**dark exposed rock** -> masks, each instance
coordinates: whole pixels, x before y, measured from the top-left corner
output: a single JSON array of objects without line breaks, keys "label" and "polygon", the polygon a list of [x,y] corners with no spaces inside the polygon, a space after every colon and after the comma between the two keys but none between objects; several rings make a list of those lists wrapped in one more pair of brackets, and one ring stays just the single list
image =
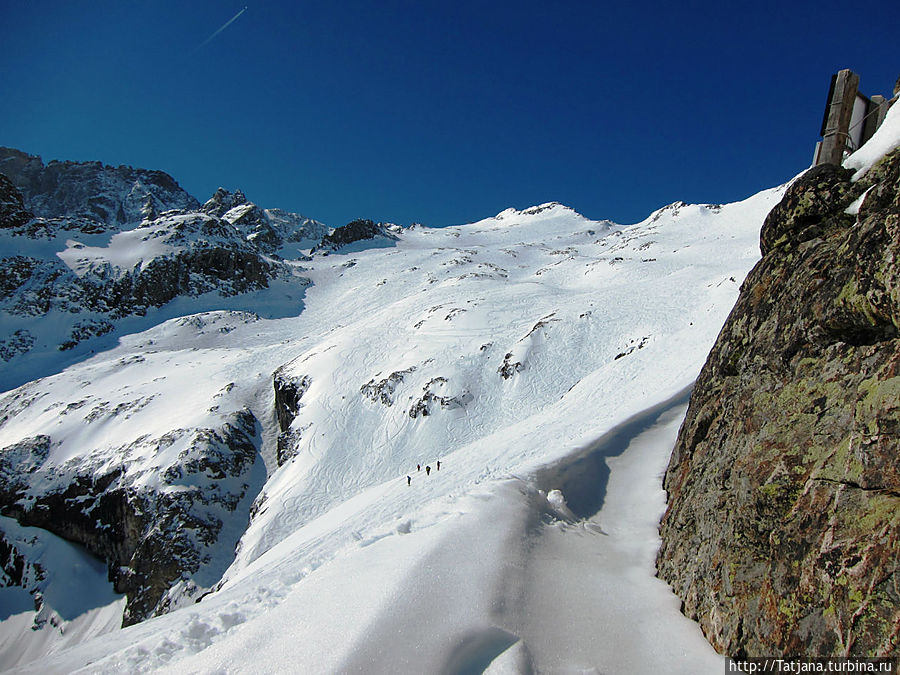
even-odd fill
[{"label": "dark exposed rock", "polygon": [[0,172],[5,173],[22,194],[26,207],[37,216],[49,219],[60,217],[83,217],[112,228],[128,223],[139,223],[142,219],[141,212],[149,196],[157,211],[199,208],[198,202],[180,187],[172,177],[161,171],[138,169],[127,166],[111,167],[98,162],[52,161],[45,165],[41,158],[10,148],[0,148]]},{"label": "dark exposed rock", "polygon": [[8,539],[0,529],[0,588],[5,587],[19,586],[30,592],[34,589],[34,581],[43,580],[45,573],[40,566],[27,560],[17,548],[13,542]]},{"label": "dark exposed rock", "polygon": [[524,370],[524,365],[518,361],[513,361],[514,356],[512,352],[508,352],[504,357],[502,365],[498,368],[498,372],[503,379],[509,379],[516,373]]},{"label": "dark exposed rock", "polygon": [[275,410],[281,431],[288,431],[301,406],[301,400],[311,383],[311,379],[307,376],[296,378],[287,374],[284,369],[280,369],[274,373],[273,379],[275,395]]},{"label": "dark exposed rock", "polygon": [[[129,625],[166,611],[175,598],[170,595],[173,587],[181,581],[187,586],[183,592],[190,597],[195,575],[210,565],[222,564],[211,557],[212,546],[234,547],[237,541],[219,542],[225,519],[242,516],[233,514],[241,505],[248,511],[252,497],[250,473],[257,458],[256,439],[258,434],[256,420],[248,409],[226,416],[219,427],[172,431],[157,439],[144,438],[120,450],[121,465],[103,468],[79,460],[62,466],[44,466],[52,440],[47,436],[34,437],[0,450],[0,512],[26,526],[40,527],[82,546],[106,562],[116,591],[128,595],[122,625]],[[128,453],[152,451],[158,457],[171,446],[183,447],[175,460],[159,468],[159,476],[149,476],[127,469]],[[163,489],[153,487],[160,480]],[[217,569],[213,577],[225,571]]]},{"label": "dark exposed rock", "polygon": [[435,377],[424,385],[422,395],[414,401],[409,411],[410,417],[414,419],[431,415],[439,409],[457,409],[465,407],[472,399],[471,393],[467,392],[454,396],[443,395],[435,392],[447,385],[448,381],[445,377]]},{"label": "dark exposed rock", "polygon": [[841,212],[849,204],[848,195],[856,192],[849,179],[853,172],[831,164],[822,164],[809,170],[793,184],[779,204],[774,207],[764,222],[760,235],[762,255],[777,247],[794,248],[802,243],[821,236],[834,229],[844,229],[854,223],[855,217]]},{"label": "dark exposed rock", "polygon": [[[897,149],[854,184],[848,171],[832,166],[816,167],[794,183],[767,219],[761,233],[763,257],[751,273],[699,377],[666,474],[669,506],[661,525],[662,544],[657,561],[659,573],[683,600],[683,612],[698,621],[714,648],[727,655],[894,655],[900,646],[900,288],[900,156]],[[845,210],[868,189],[857,216]]]},{"label": "dark exposed rock", "polygon": [[392,406],[394,402],[394,393],[397,387],[404,381],[405,377],[416,370],[416,366],[410,366],[412,367],[399,371],[392,372],[388,377],[377,380],[373,378],[360,388],[360,392],[367,398],[375,402],[379,402],[388,407]]},{"label": "dark exposed rock", "polygon": [[246,204],[247,200],[243,192],[239,190],[233,193],[219,187],[210,199],[202,205],[201,210],[206,213],[221,218],[227,212],[233,208],[240,205]]},{"label": "dark exposed rock", "polygon": [[86,319],[75,324],[70,334],[70,339],[60,344],[58,348],[62,351],[74,348],[80,342],[91,337],[104,335],[112,331],[115,326],[108,320]]},{"label": "dark exposed rock", "polygon": [[356,219],[343,226],[335,228],[333,232],[324,236],[320,244],[314,247],[313,251],[333,251],[352,243],[380,238],[384,240],[395,240],[396,236],[392,234],[383,226],[368,219]]},{"label": "dark exposed rock", "polygon": [[0,229],[8,229],[20,227],[29,221],[34,216],[25,208],[22,196],[7,176],[0,172]]},{"label": "dark exposed rock", "polygon": [[301,429],[292,429],[292,425],[302,406],[301,400],[313,381],[309,376],[296,377],[288,374],[286,368],[282,367],[274,373],[273,380],[275,395],[275,409],[280,431],[277,441],[276,460],[279,467],[296,455],[296,448],[302,433]]},{"label": "dark exposed rock", "polygon": [[28,280],[32,275],[36,267],[40,264],[40,260],[19,255],[0,259],[0,300],[4,300],[8,298]]},{"label": "dark exposed rock", "polygon": [[323,244],[331,244],[335,246],[340,246],[359,241],[373,238],[380,233],[380,229],[373,221],[366,219],[358,219],[350,222],[343,226],[336,228],[331,234],[327,235],[323,238]]},{"label": "dark exposed rock", "polygon": [[0,358],[4,361],[8,361],[18,355],[28,352],[33,346],[35,342],[34,336],[27,329],[18,329],[5,339],[0,339]]}]

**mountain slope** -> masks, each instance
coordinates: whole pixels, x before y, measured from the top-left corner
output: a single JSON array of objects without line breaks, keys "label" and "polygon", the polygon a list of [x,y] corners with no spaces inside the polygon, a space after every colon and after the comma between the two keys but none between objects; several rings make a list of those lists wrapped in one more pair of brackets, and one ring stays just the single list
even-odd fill
[{"label": "mountain slope", "polygon": [[[259,667],[273,664],[295,639],[306,645],[302,662],[327,670],[371,649],[402,655],[409,644],[369,640],[375,625],[389,626],[398,601],[420,622],[403,621],[418,654],[407,669],[458,667],[496,660],[540,662],[550,658],[515,607],[547,601],[524,598],[518,570],[547,570],[515,555],[535,528],[573,523],[578,536],[632,570],[631,535],[608,539],[615,523],[576,524],[595,516],[603,498],[573,512],[552,489],[578,486],[540,468],[594,447],[600,454],[589,475],[606,485],[605,452],[623,453],[622,434],[611,446],[598,441],[625,421],[679,394],[692,382],[758,252],[758,226],[781,192],[772,189],[738,204],[719,206],[673,205],[630,227],[590,221],[560,204],[547,204],[459,227],[394,229],[381,239],[339,244],[301,263],[309,280],[300,314],[268,318],[223,310],[170,320],[142,333],[124,336],[114,348],[1,396],[0,446],[16,449],[9,476],[40,475],[15,501],[34,512],[69,488],[59,475],[83,476],[81,483],[105,479],[134,505],[153,497],[188,499],[189,522],[160,532],[189,532],[199,565],[159,595],[158,610],[170,610],[216,586],[202,601],[32,664],[41,672],[173,668],[212,669],[217,653],[234,655],[265,633],[271,651],[245,653]],[[670,597],[652,581],[652,555],[643,550],[638,567],[654,604],[681,626]],[[251,455],[214,444],[228,429],[239,430],[254,451]],[[198,498],[211,491],[237,506],[233,512]],[[672,646],[695,629],[688,626],[658,639]],[[46,629],[33,637],[49,651],[58,637]],[[215,542],[202,532],[218,518],[222,524]],[[291,630],[273,632],[269,617],[286,621]],[[706,648],[691,638],[693,658],[703,660]],[[651,550],[655,547],[655,525],[642,531]],[[73,510],[94,497],[71,493]],[[117,474],[123,451],[132,459]],[[653,446],[666,455],[665,439]],[[238,466],[231,453],[247,458]]]},{"label": "mountain slope", "polygon": [[164,172],[104,166],[99,163],[52,162],[45,166],[39,157],[0,148],[0,172],[8,170],[10,181],[0,186],[0,300],[0,388],[6,389],[59,370],[99,350],[111,347],[117,337],[159,324],[169,318],[212,309],[253,310],[267,316],[293,314],[302,306],[302,266],[284,259],[297,260],[331,231],[319,222],[279,210],[265,210],[248,201],[240,191],[233,193],[220,189],[202,207]]}]

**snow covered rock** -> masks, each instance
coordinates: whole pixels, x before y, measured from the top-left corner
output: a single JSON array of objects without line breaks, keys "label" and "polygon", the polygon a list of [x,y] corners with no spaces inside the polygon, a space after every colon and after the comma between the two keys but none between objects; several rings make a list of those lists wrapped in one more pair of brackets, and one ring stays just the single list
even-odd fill
[{"label": "snow covered rock", "polygon": [[[3,502],[2,515],[15,518],[22,525],[39,527],[83,546],[107,563],[116,591],[128,595],[123,624],[130,624],[167,610],[213,584],[224,569],[216,551],[224,524],[243,502],[246,519],[252,470],[256,459],[256,419],[246,410],[222,418],[218,427],[173,430],[158,437],[145,436],[133,442],[58,463],[50,456],[51,436],[35,436],[0,449],[0,494]],[[123,412],[127,403],[109,407],[91,406],[84,420],[89,424]],[[132,460],[143,455],[156,458],[152,467]],[[232,533],[225,550],[236,544]],[[80,408],[77,401],[68,407]]]},{"label": "snow covered rock", "polygon": [[388,246],[393,245],[397,238],[395,234],[382,224],[377,224],[367,219],[357,219],[335,229],[334,231],[324,236],[320,244],[313,249],[314,252],[331,252],[344,249],[351,244],[359,242],[371,242],[371,246]]}]

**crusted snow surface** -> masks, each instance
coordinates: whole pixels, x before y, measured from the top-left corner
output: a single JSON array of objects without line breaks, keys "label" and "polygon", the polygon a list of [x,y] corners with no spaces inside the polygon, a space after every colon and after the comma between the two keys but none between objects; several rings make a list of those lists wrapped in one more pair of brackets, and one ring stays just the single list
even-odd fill
[{"label": "crusted snow surface", "polygon": [[[630,227],[589,220],[555,202],[457,227],[404,229],[391,247],[340,250],[305,261],[304,275],[311,279],[300,315],[213,312],[167,321],[148,331],[123,337],[115,348],[1,396],[0,448],[42,432],[53,438],[48,463],[116,462],[121,446],[171,430],[208,427],[212,418],[247,408],[258,421],[267,475],[237,549],[218,552],[230,565],[211,594],[176,611],[33,660],[0,663],[23,672],[594,672],[706,671],[721,665],[695,625],[680,615],[677,601],[653,574],[657,521],[664,505],[660,481],[690,386],[737,296],[739,284],[758,257],[758,228],[782,192],[773,188],[739,203],[721,206],[673,205]],[[273,404],[273,372],[305,384],[287,430],[279,428]],[[164,460],[142,446],[129,459],[148,481]],[[585,461],[584,482],[575,480],[566,465]]]}]

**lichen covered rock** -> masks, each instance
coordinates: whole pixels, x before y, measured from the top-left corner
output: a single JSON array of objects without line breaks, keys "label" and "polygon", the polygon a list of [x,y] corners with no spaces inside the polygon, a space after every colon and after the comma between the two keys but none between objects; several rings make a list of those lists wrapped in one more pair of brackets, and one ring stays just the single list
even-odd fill
[{"label": "lichen covered rock", "polygon": [[765,222],[761,234],[762,259],[747,277],[738,301],[700,375],[664,480],[670,504],[662,522],[658,572],[683,600],[684,614],[697,620],[715,649],[731,656],[785,654],[826,655],[896,655],[900,638],[900,325],[900,149],[888,155],[859,182],[850,182],[851,172],[830,165],[812,169],[792,185]]}]

